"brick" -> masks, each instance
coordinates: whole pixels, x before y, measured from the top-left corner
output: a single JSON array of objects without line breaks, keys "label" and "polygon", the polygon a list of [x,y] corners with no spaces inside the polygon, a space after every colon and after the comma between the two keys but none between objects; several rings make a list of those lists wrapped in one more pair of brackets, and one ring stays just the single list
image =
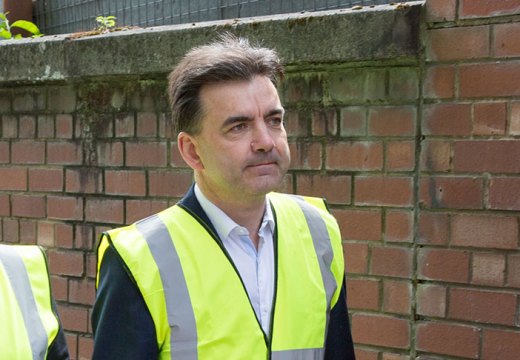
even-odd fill
[{"label": "brick", "polygon": [[387,242],[412,242],[413,238],[413,216],[412,212],[408,211],[393,211],[388,210],[386,214],[385,224],[384,239]]},{"label": "brick", "polygon": [[456,9],[457,7],[456,0],[429,0],[425,3],[426,9],[426,20],[429,22],[437,22],[454,21],[456,16]]},{"label": "brick", "polygon": [[190,172],[178,172],[161,170],[163,171],[150,171],[148,175],[149,177],[149,196],[155,196],[180,197],[183,195],[193,182],[193,174]]},{"label": "brick", "polygon": [[43,164],[45,161],[45,142],[25,141],[20,142],[13,142],[11,148],[11,162],[15,164]]},{"label": "brick", "polygon": [[460,66],[460,81],[459,88],[460,96],[465,98],[470,97],[474,98],[479,97],[520,96],[520,88],[518,84],[520,81],[520,62],[516,62],[498,63],[491,63],[464,65]]},{"label": "brick", "polygon": [[0,189],[7,191],[11,190],[14,191],[23,191],[27,190],[27,169],[23,168],[0,168]]},{"label": "brick", "polygon": [[510,173],[515,174],[520,172],[520,144],[520,140],[484,140],[478,141],[467,140],[469,141],[457,141],[454,145],[454,154],[453,163],[454,171],[459,172],[475,172],[480,173],[484,172],[495,173]]},{"label": "brick", "polygon": [[36,120],[34,116],[28,115],[21,115],[20,118],[19,123],[20,121],[19,128],[19,138],[31,139],[35,137],[36,133]]},{"label": "brick", "polygon": [[56,136],[57,138],[66,139],[72,139],[73,135],[73,120],[72,115],[68,114],[58,114],[55,119],[56,125]]},{"label": "brick", "polygon": [[326,168],[333,170],[363,170],[367,171],[376,170],[382,170],[383,166],[383,145],[381,142],[359,141],[354,142],[348,142],[328,143],[326,147],[326,152],[327,156],[326,161]]},{"label": "brick", "polygon": [[47,251],[49,266],[49,270],[50,274],[55,275],[63,275],[68,276],[79,277],[83,276],[84,272],[84,256],[83,252],[77,251],[49,250]]},{"label": "brick", "polygon": [[47,142],[47,160],[48,164],[65,165],[78,165],[82,163],[83,152],[81,146],[75,143],[71,142]]},{"label": "brick", "polygon": [[345,243],[343,247],[344,249],[345,266],[345,270],[348,274],[357,273],[368,274],[368,245],[361,243]]},{"label": "brick", "polygon": [[124,163],[124,146],[122,142],[100,142],[97,145],[98,165],[103,166],[122,166]]},{"label": "brick", "polygon": [[50,276],[51,284],[51,289],[55,300],[60,301],[67,301],[68,293],[68,279],[60,276]]},{"label": "brick", "polygon": [[509,126],[509,134],[512,135],[520,135],[520,102],[512,102],[511,107],[511,118]]},{"label": "brick", "polygon": [[411,303],[410,301],[412,293],[412,287],[410,281],[399,281],[385,280],[383,288],[383,310],[385,313],[404,314],[410,314],[411,310]]},{"label": "brick", "polygon": [[497,249],[518,249],[518,222],[516,217],[480,215],[455,215],[452,219],[452,233],[451,244],[460,246]]},{"label": "brick", "polygon": [[368,120],[368,134],[374,136],[413,136],[415,132],[416,122],[416,107],[412,106],[383,106],[381,107],[372,107],[369,109]]},{"label": "brick", "polygon": [[94,227],[87,225],[76,225],[74,235],[74,248],[77,249],[88,250],[92,250],[94,246]]},{"label": "brick", "polygon": [[473,135],[503,135],[506,131],[506,116],[507,114],[506,103],[502,102],[495,102],[491,103],[474,103]]},{"label": "brick", "polygon": [[39,236],[37,234],[37,225],[35,221],[25,221],[21,220],[19,223],[19,236],[20,244],[30,244],[32,245],[37,243],[37,240],[39,240]]},{"label": "brick", "polygon": [[379,311],[380,283],[378,280],[364,279],[347,279],[348,307],[351,309],[368,310]]},{"label": "brick", "polygon": [[[449,301],[450,305],[448,314],[449,318],[474,322],[483,323],[504,325],[515,326],[516,302],[516,295],[512,293],[508,293],[467,289],[454,288],[450,290]],[[500,304],[500,306],[495,305]]]},{"label": "brick", "polygon": [[90,305],[94,303],[95,295],[95,282],[90,280],[80,279],[71,279],[69,282],[69,288],[68,297],[69,303],[74,304],[79,304]]},{"label": "brick", "polygon": [[385,82],[386,74],[385,70],[375,69],[351,69],[331,74],[328,79],[328,93],[333,103],[362,103],[372,101],[382,100],[386,98]]},{"label": "brick", "polygon": [[410,335],[409,321],[393,317],[377,315],[372,315],[354,314],[352,317],[352,334],[354,339],[356,339],[356,343],[404,349],[409,347]]},{"label": "brick", "polygon": [[520,333],[518,330],[514,331],[495,329],[485,329],[483,332],[482,359],[516,360],[520,351]]},{"label": "brick", "polygon": [[468,252],[459,250],[443,249],[425,249],[427,248],[419,250],[418,263],[418,277],[421,279],[437,280],[450,282],[463,283],[467,283],[469,280],[469,262],[470,258]]},{"label": "brick", "polygon": [[147,112],[138,112],[137,115],[136,133],[138,138],[155,137],[157,136],[157,116],[155,113]]},{"label": "brick", "polygon": [[439,104],[425,105],[423,121],[423,133],[427,135],[437,135],[454,136],[469,135],[472,133],[471,112],[471,104],[449,103]]},{"label": "brick", "polygon": [[85,211],[85,219],[90,222],[108,223],[123,224],[124,220],[124,201],[122,200],[103,199],[99,198],[98,199],[90,198],[86,200]]},{"label": "brick", "polygon": [[111,195],[141,196],[146,195],[146,179],[144,171],[121,171],[123,170],[111,171],[106,170],[105,173],[105,193]]},{"label": "brick", "polygon": [[333,213],[337,221],[344,239],[351,240],[376,241],[381,241],[382,227],[382,215],[381,210],[365,210],[343,209],[335,209]]},{"label": "brick", "polygon": [[481,58],[488,57],[490,53],[490,47],[489,43],[490,35],[490,26],[468,26],[464,27],[432,29],[427,31],[426,56],[428,60],[437,61],[452,61]]},{"label": "brick", "polygon": [[414,169],[415,165],[415,141],[392,141],[386,143],[385,156],[385,169],[388,171],[410,171]]},{"label": "brick", "polygon": [[417,329],[417,349],[421,351],[444,355],[457,356],[465,358],[478,359],[479,355],[479,338],[480,336],[478,328],[470,326],[431,322],[423,322],[418,324]]},{"label": "brick", "polygon": [[362,136],[366,135],[367,131],[367,111],[366,107],[356,106],[347,107],[341,108],[340,113],[340,134],[342,137],[357,136]]},{"label": "brick", "polygon": [[493,177],[490,182],[489,187],[489,206],[491,209],[504,210],[520,210],[520,178]]},{"label": "brick", "polygon": [[38,245],[49,248],[54,247],[55,234],[54,227],[54,223],[40,222],[38,224],[38,237],[37,241]]},{"label": "brick", "polygon": [[115,115],[115,136],[118,138],[124,137],[123,138],[133,137],[135,134],[135,121],[133,113],[119,113]]},{"label": "brick", "polygon": [[359,347],[354,347],[355,355],[356,360],[379,360],[379,352],[374,350],[361,348]]},{"label": "brick", "polygon": [[46,97],[44,92],[44,88],[36,88],[26,88],[16,92],[13,101],[13,110],[19,112],[25,112],[37,110],[43,110],[45,107]]},{"label": "brick", "polygon": [[89,319],[88,312],[88,308],[76,306],[66,305],[58,305],[58,310],[60,317],[61,323],[65,331],[70,331],[86,333],[88,330],[88,323]]},{"label": "brick", "polygon": [[4,91],[0,92],[0,114],[5,113],[10,113],[11,111],[11,91],[7,90],[8,91]]},{"label": "brick", "polygon": [[66,177],[65,184],[66,182],[66,191],[70,193],[75,193],[86,194],[99,193],[103,192],[103,175],[101,170],[96,168],[88,167],[83,168],[73,169],[66,169],[65,177]]},{"label": "brick", "polygon": [[10,162],[10,147],[9,142],[5,141],[0,141],[0,164],[6,164]]},{"label": "brick", "polygon": [[55,134],[54,119],[54,117],[50,115],[39,115],[37,119],[38,125],[38,138],[44,139],[45,138],[54,138]]},{"label": "brick", "polygon": [[296,177],[298,193],[302,195],[324,197],[330,204],[350,204],[351,200],[351,177],[343,175],[328,176],[326,175],[313,175],[301,174]]},{"label": "brick", "polygon": [[[303,142],[299,141],[295,143],[291,142],[289,145],[291,156],[291,169],[296,170],[296,169],[303,170],[317,170],[321,169],[322,165],[322,146],[320,142]],[[178,160],[174,163],[181,164]]]},{"label": "brick", "polygon": [[78,341],[78,360],[87,360],[92,359],[94,344],[93,337],[79,336]]},{"label": "brick", "polygon": [[96,255],[92,253],[88,253],[87,256],[87,276],[92,279],[96,279],[97,269],[97,257]]},{"label": "brick", "polygon": [[488,17],[504,15],[512,15],[517,14],[520,10],[520,4],[515,0],[505,0],[501,1],[485,0],[460,0],[459,15],[460,19],[473,18]]},{"label": "brick", "polygon": [[520,41],[518,38],[518,34],[520,31],[520,23],[514,23],[512,24],[501,24],[495,25],[495,28],[493,41],[494,49],[494,53],[496,57],[503,57],[520,56]]},{"label": "brick", "polygon": [[431,66],[427,67],[423,87],[423,93],[426,98],[445,99],[452,99],[455,95],[455,67],[451,65],[439,65],[437,66]]},{"label": "brick", "polygon": [[59,192],[63,191],[63,170],[59,168],[52,169],[50,168],[40,169],[42,168],[30,168],[29,171],[29,191],[52,192]]},{"label": "brick", "polygon": [[337,133],[337,113],[336,109],[326,109],[317,109],[312,111],[312,115],[311,134],[315,136],[336,135]]},{"label": "brick", "polygon": [[372,176],[359,176],[355,178],[355,187],[354,197],[356,205],[396,206],[412,206],[412,179],[409,177]]},{"label": "brick", "polygon": [[287,109],[284,119],[285,127],[287,133],[289,137],[305,137],[309,135],[310,131],[311,115],[308,110],[303,110]]},{"label": "brick", "polygon": [[412,278],[412,253],[410,249],[397,247],[379,247],[372,247],[371,266],[370,274],[377,275],[404,278]]},{"label": "brick", "polygon": [[520,255],[516,254],[512,254],[508,256],[507,269],[507,284],[509,287],[513,287],[520,288]]},{"label": "brick", "polygon": [[7,219],[3,219],[2,234],[2,238],[3,242],[10,243],[19,243],[20,239],[19,226],[19,221],[15,219],[9,219],[5,218]]},{"label": "brick", "polygon": [[48,93],[48,106],[49,110],[62,113],[70,113],[76,110],[76,101],[77,95],[76,91],[73,86],[57,86],[49,88]]},{"label": "brick", "polygon": [[419,81],[418,72],[416,68],[405,68],[397,67],[399,68],[389,69],[389,97],[390,99],[402,101],[403,100],[414,100],[418,98],[419,92]]},{"label": "brick", "polygon": [[78,347],[78,335],[74,333],[66,333],[65,335],[67,344],[68,344],[69,353],[72,359],[76,358],[77,351]]},{"label": "brick", "polygon": [[73,248],[73,243],[74,237],[73,233],[74,229],[72,225],[64,224],[55,224],[55,246],[59,248],[69,249]]},{"label": "brick", "polygon": [[128,142],[126,145],[126,166],[151,167],[164,167],[167,163],[167,148],[165,142],[138,142],[134,143]]},{"label": "brick", "polygon": [[159,201],[139,199],[140,200],[126,200],[126,216],[125,223],[129,224],[141,219],[145,218],[151,215],[160,212],[168,207],[167,201]]},{"label": "brick", "polygon": [[25,195],[11,195],[12,215],[18,217],[41,218],[45,218],[45,199],[43,196]]},{"label": "brick", "polygon": [[442,140],[425,140],[422,145],[421,152],[420,165],[420,170],[425,171],[446,172],[451,170],[451,153],[452,152],[451,147],[452,147],[450,142]]},{"label": "brick", "polygon": [[288,76],[288,77],[284,82],[284,88],[285,100],[290,103],[295,103],[303,101],[306,102],[317,102],[321,100],[323,96],[322,76],[320,74],[308,73],[303,73],[305,74],[295,76],[295,75]]},{"label": "brick", "polygon": [[10,210],[10,199],[9,195],[5,194],[0,194],[0,216],[4,216],[7,217],[11,215]]},{"label": "brick", "polygon": [[17,138],[18,136],[18,121],[16,117],[14,116],[6,115],[2,115],[1,119],[2,121],[2,139]]},{"label": "brick", "polygon": [[47,196],[47,215],[49,219],[68,220],[83,220],[83,200],[81,197],[65,196]]},{"label": "brick", "polygon": [[424,177],[420,179],[419,184],[420,200],[423,205],[428,208],[477,209],[483,208],[484,186],[484,181],[480,178],[435,176],[433,177]]},{"label": "brick", "polygon": [[410,357],[405,355],[396,354],[392,353],[383,353],[383,355],[382,360],[410,360]]},{"label": "brick", "polygon": [[424,316],[444,318],[446,316],[447,302],[447,290],[445,286],[424,284],[420,284],[417,289],[417,313]]},{"label": "brick", "polygon": [[472,270],[472,276],[471,283],[478,285],[499,286],[503,286],[505,278],[506,264],[505,256],[497,254],[487,253],[476,253],[473,255]]}]

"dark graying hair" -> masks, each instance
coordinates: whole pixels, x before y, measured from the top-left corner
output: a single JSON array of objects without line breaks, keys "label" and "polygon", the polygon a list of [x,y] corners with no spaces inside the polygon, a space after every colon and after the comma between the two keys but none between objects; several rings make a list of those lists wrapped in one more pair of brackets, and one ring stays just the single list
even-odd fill
[{"label": "dark graying hair", "polygon": [[210,44],[194,48],[188,52],[170,74],[168,78],[169,82],[168,90],[172,115],[173,125],[175,133],[184,132],[195,135],[200,131],[202,112],[199,94],[202,86],[215,83],[234,80],[249,80],[258,75],[268,77],[276,87],[278,79],[283,79],[284,71],[279,59],[275,51],[267,48],[252,46],[247,39],[236,37],[230,34],[225,34],[220,36],[218,40]]}]

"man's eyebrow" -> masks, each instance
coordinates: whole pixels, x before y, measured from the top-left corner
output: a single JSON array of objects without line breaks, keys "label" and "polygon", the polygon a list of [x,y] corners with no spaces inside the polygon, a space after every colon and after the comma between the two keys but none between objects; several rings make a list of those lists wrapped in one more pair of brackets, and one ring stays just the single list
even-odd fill
[{"label": "man's eyebrow", "polygon": [[275,115],[283,115],[284,113],[284,109],[282,108],[278,108],[271,110],[264,115],[264,117],[269,117]]},{"label": "man's eyebrow", "polygon": [[[231,116],[229,117],[223,122],[222,127],[223,128],[227,127],[232,124],[240,122],[244,122],[253,121],[253,118],[243,115],[237,115],[235,116]],[[264,116],[266,118],[275,115],[283,115],[284,113],[284,109],[282,108],[276,108],[267,112]]]}]

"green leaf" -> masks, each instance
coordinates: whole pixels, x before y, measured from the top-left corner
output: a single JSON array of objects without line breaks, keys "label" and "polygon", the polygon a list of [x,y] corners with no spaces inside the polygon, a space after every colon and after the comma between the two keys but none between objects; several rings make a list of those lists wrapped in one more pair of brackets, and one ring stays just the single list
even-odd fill
[{"label": "green leaf", "polygon": [[7,20],[6,14],[8,13],[5,14],[0,12],[0,19],[4,21],[8,21]]},{"label": "green leaf", "polygon": [[11,32],[8,31],[4,29],[0,29],[0,37],[1,37],[5,39],[11,39],[12,37],[12,36]]},{"label": "green leaf", "polygon": [[33,23],[29,21],[23,20],[17,20],[19,21],[15,21],[11,26],[12,27],[17,27],[25,30],[29,32],[34,35],[40,34],[40,32],[37,26]]}]

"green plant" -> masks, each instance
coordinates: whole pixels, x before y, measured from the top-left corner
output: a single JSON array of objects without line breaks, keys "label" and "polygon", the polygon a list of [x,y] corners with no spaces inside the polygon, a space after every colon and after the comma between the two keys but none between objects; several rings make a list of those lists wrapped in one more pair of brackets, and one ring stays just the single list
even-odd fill
[{"label": "green plant", "polygon": [[37,26],[33,23],[29,21],[23,20],[18,20],[10,24],[7,18],[7,14],[10,12],[2,13],[0,11],[0,38],[9,39],[13,38],[17,39],[22,38],[22,35],[20,34],[13,35],[12,30],[13,28],[17,28],[22,29],[30,33],[32,38],[43,36]]},{"label": "green plant", "polygon": [[98,24],[97,30],[103,33],[108,32],[109,32],[111,28],[115,27],[116,23],[116,17],[114,16],[98,16],[97,18],[96,16],[96,21]]}]

